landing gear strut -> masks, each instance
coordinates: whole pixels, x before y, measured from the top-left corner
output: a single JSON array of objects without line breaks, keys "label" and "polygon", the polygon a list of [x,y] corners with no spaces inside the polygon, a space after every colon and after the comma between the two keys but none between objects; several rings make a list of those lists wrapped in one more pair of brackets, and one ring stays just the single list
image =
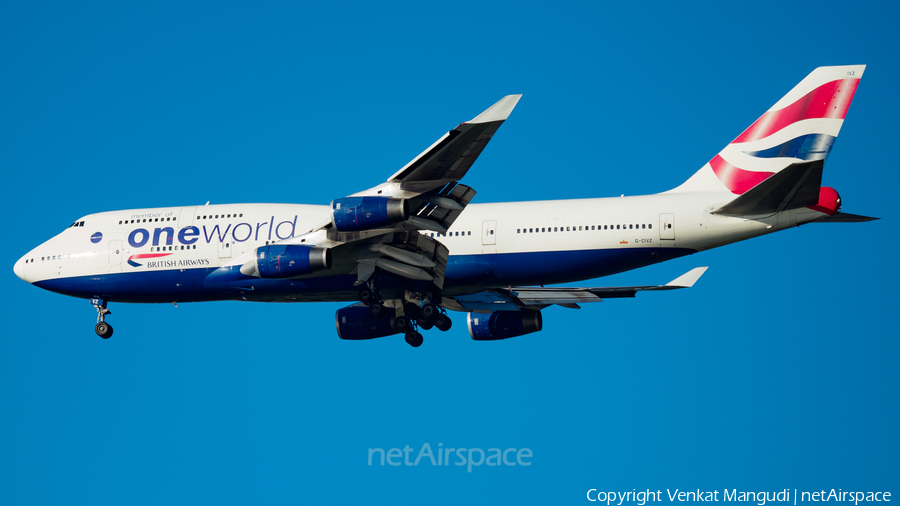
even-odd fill
[{"label": "landing gear strut", "polygon": [[110,338],[113,334],[113,327],[105,321],[106,315],[111,314],[111,311],[107,309],[107,302],[100,298],[94,298],[90,300],[92,304],[98,312],[98,319],[95,328],[97,335],[104,339]]}]

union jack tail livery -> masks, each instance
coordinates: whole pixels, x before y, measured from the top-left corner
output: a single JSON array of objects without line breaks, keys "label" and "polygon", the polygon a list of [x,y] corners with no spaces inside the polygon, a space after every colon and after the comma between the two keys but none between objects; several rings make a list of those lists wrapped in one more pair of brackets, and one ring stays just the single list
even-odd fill
[{"label": "union jack tail livery", "polygon": [[727,191],[740,196],[789,167],[819,167],[819,172],[837,137],[866,65],[819,67],[812,72],[688,180],[671,192],[706,191]]}]

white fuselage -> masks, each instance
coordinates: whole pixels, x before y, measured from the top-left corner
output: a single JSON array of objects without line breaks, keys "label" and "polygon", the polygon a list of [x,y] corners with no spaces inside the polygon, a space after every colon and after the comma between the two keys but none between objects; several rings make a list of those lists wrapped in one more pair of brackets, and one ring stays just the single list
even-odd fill
[{"label": "white fuselage", "polygon": [[[449,288],[456,292],[511,284],[547,284],[587,279],[626,270],[788,228],[820,218],[823,214],[807,208],[764,216],[738,218],[711,214],[710,210],[734,198],[730,193],[699,192],[611,198],[501,203],[469,205],[446,234],[425,231],[449,247],[451,259],[474,258],[494,265],[490,279],[466,280]],[[235,263],[239,258],[254,254],[255,248],[304,235],[330,219],[330,206],[283,204],[233,204],[129,210],[91,214],[79,219],[76,224],[27,253],[15,265],[17,275],[29,282],[75,296],[91,297],[91,279],[112,280],[116,274],[140,273],[165,275],[167,285],[153,288],[155,295],[146,301],[181,300],[214,300],[220,296],[198,297],[195,289],[187,299],[179,298],[179,278],[199,269],[208,270]],[[304,290],[322,292],[288,300],[347,300],[346,286],[330,287],[321,284],[305,286]],[[562,262],[561,268],[546,270],[533,263]],[[346,276],[350,271],[317,273],[314,278],[326,278],[331,274]],[[609,261],[579,254],[602,252]],[[72,286],[76,279],[80,290],[57,289],[53,286]],[[171,283],[171,295],[159,292]],[[128,286],[129,293],[139,292],[140,287]],[[452,268],[448,268],[448,280],[454,281]],[[122,298],[129,301],[145,301],[133,297]],[[61,284],[53,280],[73,280]],[[668,250],[681,252],[668,256]]]}]

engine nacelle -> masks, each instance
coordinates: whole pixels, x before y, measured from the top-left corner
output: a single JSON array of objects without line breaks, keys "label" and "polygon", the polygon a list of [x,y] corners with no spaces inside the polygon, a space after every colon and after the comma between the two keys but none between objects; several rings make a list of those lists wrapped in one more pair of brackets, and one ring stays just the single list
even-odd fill
[{"label": "engine nacelle", "polygon": [[483,341],[501,340],[540,331],[542,327],[542,316],[540,311],[526,310],[517,311],[496,311],[491,314],[468,313],[467,323],[470,335],[474,340]]},{"label": "engine nacelle", "polygon": [[299,245],[270,245],[257,248],[256,253],[256,267],[260,278],[288,278],[300,276],[323,270],[329,269],[331,265],[331,255],[328,249]]},{"label": "engine nacelle", "polygon": [[[394,322],[396,318],[390,314],[379,317],[370,316],[368,307],[363,305],[353,305],[337,310],[335,316],[336,329],[339,337],[346,340],[365,340],[378,338],[400,333],[403,329],[397,329]],[[389,313],[394,312],[386,308]]]},{"label": "engine nacelle", "polygon": [[368,230],[387,226],[409,219],[409,209],[408,202],[404,199],[396,199],[388,197],[347,197],[332,201],[332,223],[337,231],[344,232],[350,232]]}]

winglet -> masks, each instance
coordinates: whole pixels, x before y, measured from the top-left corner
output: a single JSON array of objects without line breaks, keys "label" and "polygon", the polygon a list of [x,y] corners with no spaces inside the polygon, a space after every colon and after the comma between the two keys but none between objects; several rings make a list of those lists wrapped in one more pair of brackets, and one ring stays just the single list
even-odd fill
[{"label": "winglet", "polygon": [[505,121],[508,117],[522,96],[520,93],[515,95],[509,95],[504,97],[489,108],[468,122],[471,124],[485,123],[497,121]]},{"label": "winglet", "polygon": [[700,277],[704,274],[708,267],[697,267],[680,276],[666,285],[669,286],[683,288],[689,288],[693,286]]}]

